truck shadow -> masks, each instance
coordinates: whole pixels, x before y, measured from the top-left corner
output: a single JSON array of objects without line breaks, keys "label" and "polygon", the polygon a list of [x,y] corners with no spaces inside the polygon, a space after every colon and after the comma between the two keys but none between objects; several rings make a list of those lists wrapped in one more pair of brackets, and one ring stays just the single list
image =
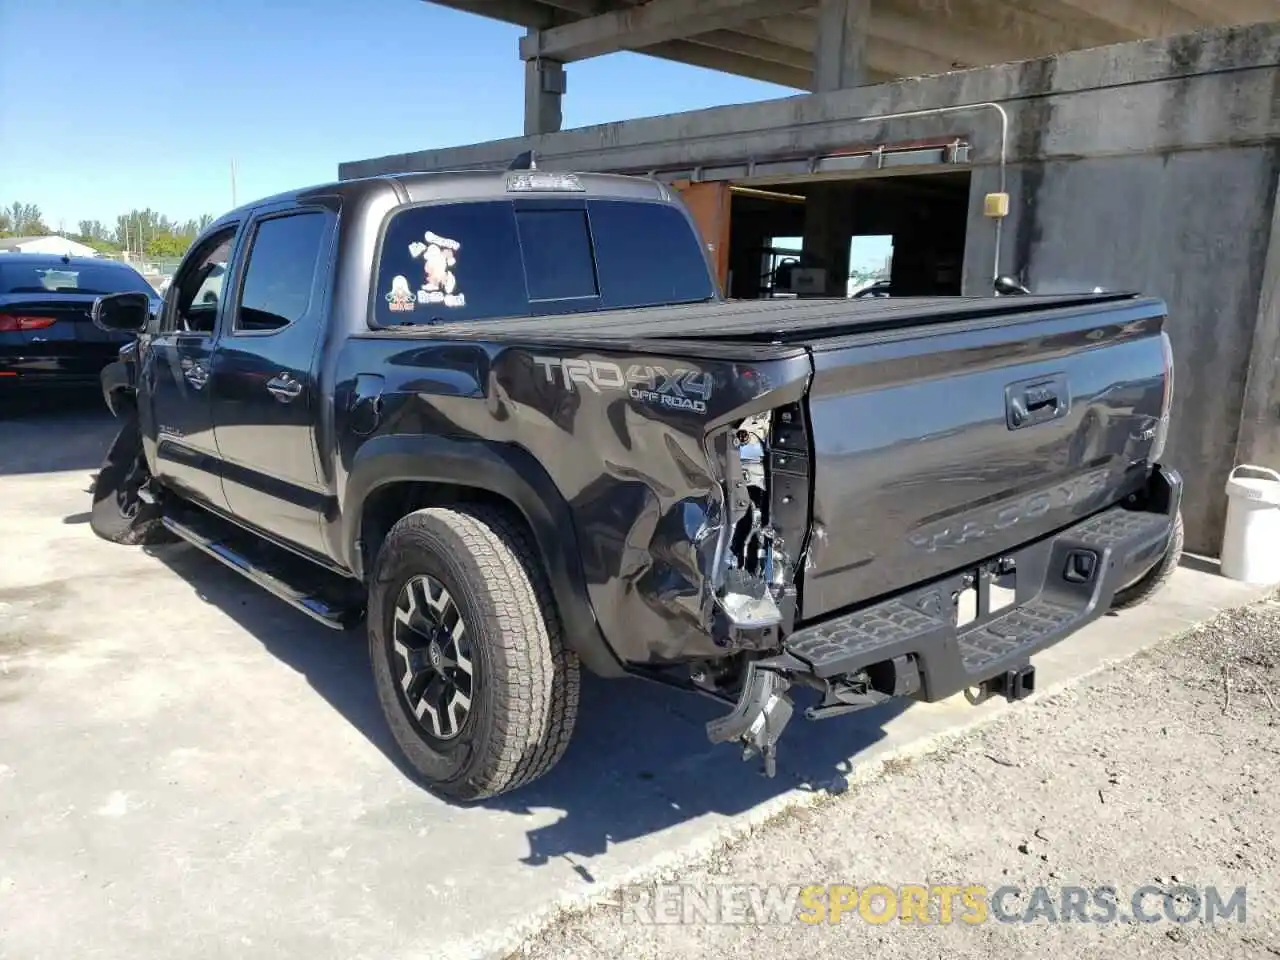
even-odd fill
[{"label": "truck shadow", "polygon": [[[744,763],[736,746],[709,744],[703,725],[723,710],[713,701],[640,680],[603,680],[585,674],[577,730],[564,758],[550,773],[524,789],[470,806],[545,819],[546,809],[564,811],[556,823],[528,830],[529,853],[520,860],[533,867],[565,859],[586,882],[595,880],[578,858],[599,856],[615,845],[670,829],[700,818],[738,816],[793,789],[842,793],[852,770],[849,759],[884,737],[883,724],[906,708],[906,701],[814,724],[804,720],[799,707],[780,745],[776,778],[762,777],[758,759]],[[307,678],[311,687],[412,781],[417,778],[401,758],[381,712],[374,690],[363,625],[341,634],[318,625],[193,548],[182,544],[147,548],[206,601],[231,617],[272,655]]]}]

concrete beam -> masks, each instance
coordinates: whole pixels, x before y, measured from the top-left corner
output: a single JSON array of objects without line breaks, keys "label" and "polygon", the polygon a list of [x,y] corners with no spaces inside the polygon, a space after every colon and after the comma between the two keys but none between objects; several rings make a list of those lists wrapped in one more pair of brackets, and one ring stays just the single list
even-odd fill
[{"label": "concrete beam", "polygon": [[801,68],[748,56],[689,40],[673,40],[634,51],[638,53],[736,75],[806,91],[811,90],[812,72],[807,67]]},{"label": "concrete beam", "polygon": [[927,19],[916,19],[892,10],[883,10],[873,2],[870,29],[871,36],[922,50],[953,62],[974,66],[981,66],[1030,58],[1048,51],[1041,43],[1034,45],[1012,41],[997,33],[972,29],[950,23],[943,12]]},{"label": "concrete beam", "polygon": [[[956,69],[954,61],[908,45],[879,40],[867,48],[867,82],[881,82],[883,78],[895,78],[941,73]],[[802,49],[766,40],[738,31],[726,31],[713,32],[689,38],[689,42],[804,71],[811,79],[808,89],[812,89],[812,54]]]},{"label": "concrete beam", "polygon": [[820,0],[817,19],[818,25],[814,48],[814,88],[816,92],[848,89],[865,84],[867,68],[867,40],[870,17],[871,0]]},{"label": "concrete beam", "polygon": [[[950,0],[945,10],[937,10],[924,19],[891,0],[872,0],[869,32],[873,51],[877,38],[923,51],[954,64],[977,66],[1035,58],[1057,52],[1052,37],[1047,35],[1033,17],[1001,8],[999,25],[994,30],[983,27],[972,1]],[[736,32],[806,50],[813,50],[817,30],[816,20],[804,15],[769,18],[734,28]]]},{"label": "concrete beam", "polygon": [[[869,30],[871,37],[881,37],[956,60],[981,65],[1048,56],[1069,50],[1104,45],[1137,37],[1100,21],[1091,19],[1059,0],[950,0],[922,15],[919,0],[873,0]],[[809,50],[814,48],[818,23],[809,13],[764,19],[734,30]]]},{"label": "concrete beam", "polygon": [[869,38],[866,53],[866,65],[869,70],[888,71],[899,77],[914,77],[938,74],[965,68],[963,64],[958,67],[955,61],[911,45],[878,38]]},{"label": "concrete beam", "polygon": [[572,62],[623,50],[636,50],[664,42],[693,36],[765,16],[793,12],[811,4],[813,0],[651,0],[641,5],[620,10],[614,10],[532,34],[521,40],[520,51],[522,59],[545,58],[560,62]]},{"label": "concrete beam", "polygon": [[1175,5],[1210,24],[1217,25],[1236,25],[1272,22],[1280,20],[1280,0],[1174,0]]},{"label": "concrete beam", "polygon": [[544,28],[553,25],[554,21],[553,13],[548,6],[533,0],[427,0],[437,5],[528,28]]},{"label": "concrete beam", "polygon": [[1021,40],[1031,40],[1018,32],[1025,27],[1030,27],[1034,35],[1043,38],[1050,46],[1046,52],[1055,53],[1141,39],[1145,36],[1139,31],[1121,28],[1110,22],[1093,16],[1089,10],[1082,10],[1079,0],[1008,0],[1004,3],[992,4],[982,0],[969,0],[969,6],[985,12],[987,29],[1007,32]]},{"label": "concrete beam", "polygon": [[1099,21],[1142,38],[1152,38],[1198,31],[1208,25],[1204,21],[1166,0],[1060,0],[1063,4]]},{"label": "concrete beam", "polygon": [[711,47],[770,62],[785,65],[808,72],[812,69],[812,54],[805,50],[748,34],[742,31],[718,30],[688,38],[689,42]]}]

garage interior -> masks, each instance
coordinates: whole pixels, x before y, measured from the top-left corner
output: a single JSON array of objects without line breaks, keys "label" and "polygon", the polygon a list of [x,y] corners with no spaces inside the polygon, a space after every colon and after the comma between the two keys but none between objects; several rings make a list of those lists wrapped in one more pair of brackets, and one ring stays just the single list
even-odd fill
[{"label": "garage interior", "polygon": [[[961,294],[971,175],[960,172],[805,182],[714,184],[708,190],[727,194],[728,218],[720,233],[728,251],[718,262],[720,287],[730,299],[782,297],[877,295],[909,296]],[[878,260],[882,265],[879,277],[866,278],[866,271]],[[704,207],[695,202],[689,204],[696,218]],[[856,263],[862,263],[861,279],[853,274]],[[878,279],[873,291],[866,281]]]}]

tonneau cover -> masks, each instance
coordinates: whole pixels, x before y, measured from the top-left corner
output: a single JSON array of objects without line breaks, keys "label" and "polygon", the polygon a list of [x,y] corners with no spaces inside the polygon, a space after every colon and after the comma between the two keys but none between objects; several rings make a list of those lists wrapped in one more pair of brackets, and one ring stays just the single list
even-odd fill
[{"label": "tonneau cover", "polygon": [[924,297],[837,299],[735,300],[630,309],[399,327],[393,333],[419,333],[432,337],[487,339],[511,336],[585,338],[594,340],[679,339],[725,339],[782,342],[816,333],[855,333],[913,325],[1029,313],[1041,310],[1135,298],[1135,293],[1112,293],[1044,296]]}]

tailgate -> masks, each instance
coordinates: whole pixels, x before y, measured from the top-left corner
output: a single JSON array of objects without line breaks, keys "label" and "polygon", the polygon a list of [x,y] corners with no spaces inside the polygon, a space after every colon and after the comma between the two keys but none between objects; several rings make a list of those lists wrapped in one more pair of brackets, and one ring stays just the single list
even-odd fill
[{"label": "tailgate", "polygon": [[1147,461],[1161,437],[1170,359],[1163,327],[1165,304],[1152,298],[1035,310],[1022,316],[962,321],[893,332],[807,341],[815,365],[809,400],[813,451],[813,536],[803,578],[801,617],[806,620],[960,569],[1062,528],[1122,498],[1143,481]]}]

